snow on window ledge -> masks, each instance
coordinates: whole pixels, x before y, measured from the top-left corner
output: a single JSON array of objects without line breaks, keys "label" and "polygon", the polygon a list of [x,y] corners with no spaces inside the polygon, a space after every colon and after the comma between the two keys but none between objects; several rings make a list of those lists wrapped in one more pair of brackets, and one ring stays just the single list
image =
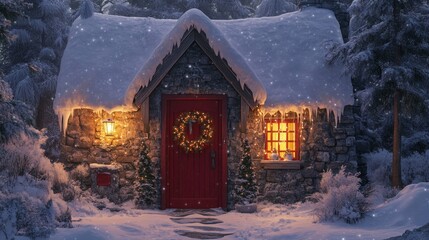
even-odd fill
[{"label": "snow on window ledge", "polygon": [[303,165],[303,161],[299,160],[284,161],[280,160],[261,160],[260,163],[262,168],[265,169],[280,169],[293,170],[297,170],[301,169]]}]

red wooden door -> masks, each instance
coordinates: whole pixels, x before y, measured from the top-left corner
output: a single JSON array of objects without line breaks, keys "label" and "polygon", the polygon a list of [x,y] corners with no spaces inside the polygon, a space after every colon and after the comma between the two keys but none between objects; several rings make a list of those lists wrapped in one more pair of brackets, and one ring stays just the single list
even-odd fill
[{"label": "red wooden door", "polygon": [[[222,143],[225,139],[226,117],[226,100],[224,96],[220,95],[196,95],[192,96],[174,95],[164,96],[163,107],[163,149],[164,154],[162,158],[162,181],[164,193],[163,196],[163,208],[207,208],[226,207],[226,146]],[[197,111],[208,116],[212,121],[213,134],[209,141],[204,146],[201,151],[186,151],[175,138],[173,127],[179,123],[177,121],[182,113],[194,113]],[[195,140],[201,136],[203,129],[201,123],[197,121],[186,124],[184,130],[186,139]]]}]

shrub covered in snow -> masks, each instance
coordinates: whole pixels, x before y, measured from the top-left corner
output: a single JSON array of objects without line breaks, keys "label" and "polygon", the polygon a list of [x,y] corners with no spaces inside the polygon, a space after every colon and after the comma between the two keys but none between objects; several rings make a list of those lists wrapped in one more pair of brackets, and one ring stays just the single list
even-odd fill
[{"label": "shrub covered in snow", "polygon": [[[392,153],[382,149],[381,151],[370,153],[363,156],[366,160],[367,164],[367,175],[371,185],[371,193],[369,197],[369,202],[376,204],[382,203],[386,199],[395,196],[398,191],[399,190],[390,188],[390,178],[392,162]],[[405,185],[422,182],[429,182],[429,150],[422,154],[415,153],[401,159],[401,167],[402,183]]]},{"label": "shrub covered in snow", "polygon": [[338,174],[333,174],[331,170],[323,173],[320,185],[320,192],[313,195],[318,201],[315,206],[314,213],[317,218],[321,221],[330,221],[340,219],[348,223],[355,223],[363,217],[367,206],[365,198],[360,190],[360,179],[357,174],[347,173],[344,166],[342,166]]},{"label": "shrub covered in snow", "polygon": [[24,235],[34,238],[46,237],[53,231],[59,220],[70,219],[70,215],[64,202],[56,195],[52,191],[53,184],[63,184],[69,180],[61,165],[53,165],[48,158],[45,157],[44,151],[41,147],[46,138],[41,133],[30,126],[33,118],[24,113],[28,110],[23,103],[13,101],[8,102],[0,102],[0,153],[0,239],[14,239],[15,234]]},{"label": "shrub covered in snow", "polygon": [[63,200],[68,201],[72,201],[75,197],[75,190],[73,186],[70,181],[70,177],[68,172],[64,170],[64,165],[61,163],[54,163],[53,166],[53,172],[52,185],[52,189],[54,193],[61,193]]},{"label": "shrub covered in snow", "polygon": [[73,181],[77,183],[82,190],[87,190],[90,186],[90,171],[89,164],[80,164],[70,172],[70,176]]},{"label": "shrub covered in snow", "polygon": [[[414,183],[423,182],[429,182],[429,151],[422,154],[416,153],[410,155],[406,157],[402,157],[401,161],[402,177],[402,182],[406,185]],[[390,181],[389,180],[392,158],[392,153],[385,150],[380,151],[364,155],[367,163],[367,174],[370,181],[374,183],[388,185]]]},{"label": "shrub covered in snow", "polygon": [[45,237],[52,233],[55,227],[54,214],[52,210],[52,201],[45,201],[45,199],[40,199],[31,195],[26,192],[16,193],[10,193],[4,194],[0,192],[0,239],[14,239],[13,237],[18,233],[21,235],[25,235],[34,238],[41,237]]}]

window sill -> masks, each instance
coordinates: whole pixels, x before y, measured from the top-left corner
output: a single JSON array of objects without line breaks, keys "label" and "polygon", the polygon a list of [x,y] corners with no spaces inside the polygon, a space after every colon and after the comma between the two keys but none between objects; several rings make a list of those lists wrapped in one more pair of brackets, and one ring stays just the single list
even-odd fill
[{"label": "window sill", "polygon": [[267,169],[281,169],[298,170],[302,168],[302,165],[303,161],[297,160],[288,161],[276,160],[261,160],[261,162],[260,163],[262,168]]}]

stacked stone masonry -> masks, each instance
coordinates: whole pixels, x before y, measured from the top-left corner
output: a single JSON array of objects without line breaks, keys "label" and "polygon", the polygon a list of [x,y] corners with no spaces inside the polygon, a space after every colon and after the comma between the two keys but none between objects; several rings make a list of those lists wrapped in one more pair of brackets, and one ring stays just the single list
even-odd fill
[{"label": "stacked stone masonry", "polygon": [[[91,184],[90,188],[97,194],[102,197],[107,197],[113,202],[118,203],[134,198],[134,192],[133,186],[136,173],[136,168],[139,154],[144,136],[144,128],[142,118],[140,112],[115,112],[109,113],[105,111],[97,112],[91,109],[75,109],[68,120],[68,126],[65,133],[61,147],[61,152],[62,158],[69,168],[73,168],[80,164],[89,164],[93,163],[104,164],[109,167],[103,170],[110,173],[117,178],[117,182],[112,182],[111,186],[103,186],[99,187],[93,184],[95,176],[99,171],[95,169],[91,169],[90,181],[83,181]],[[113,136],[106,136],[104,129],[103,121],[109,118],[115,120],[115,130]],[[118,193],[112,194],[113,190]],[[113,164],[116,167],[112,168]]]},{"label": "stacked stone masonry", "polygon": [[291,203],[304,200],[308,196],[319,190],[322,173],[328,169],[337,172],[344,164],[349,172],[356,172],[357,166],[357,157],[355,144],[356,140],[355,121],[357,109],[352,106],[346,106],[340,119],[337,119],[332,111],[328,113],[327,109],[318,109],[310,114],[309,110],[305,109],[301,115],[302,119],[301,140],[301,169],[269,169],[261,163],[261,150],[264,149],[264,138],[259,135],[263,132],[260,114],[255,114],[249,117],[249,129],[259,129],[247,132],[247,139],[253,139],[253,150],[252,155],[254,162],[256,171],[257,183],[259,187],[258,201],[267,201],[275,203]]},{"label": "stacked stone masonry", "polygon": [[[144,126],[142,112],[100,112],[89,109],[76,109],[68,120],[68,124],[62,144],[62,159],[72,168],[80,164],[97,165],[90,170],[91,174],[87,182],[90,189],[99,196],[109,198],[112,202],[119,203],[135,198],[134,183],[137,172],[137,164],[142,142],[146,141],[150,149],[149,156],[154,164],[158,193],[162,193],[160,173],[162,118],[161,98],[163,94],[223,94],[227,96],[227,131],[228,135],[227,150],[227,195],[228,209],[234,209],[233,191],[241,155],[241,145],[245,139],[249,140],[255,165],[257,182],[259,189],[259,201],[268,201],[276,203],[292,203],[301,200],[318,190],[322,172],[328,169],[338,170],[341,165],[346,165],[350,171],[356,171],[355,107],[346,106],[340,120],[324,108],[313,112],[306,110],[299,114],[302,126],[301,138],[301,154],[302,168],[297,170],[279,169],[267,169],[260,163],[264,156],[264,122],[262,113],[263,109],[258,108],[249,112],[245,128],[240,128],[241,120],[241,100],[239,95],[198,45],[194,43],[167,73],[161,83],[154,89],[149,98],[149,126]],[[97,186],[95,176],[100,172],[109,172],[113,180],[111,186]],[[113,136],[106,136],[104,132],[103,120],[111,118],[115,121],[115,132]],[[156,208],[161,206],[161,194],[159,194]],[[107,167],[99,166],[104,163]]]},{"label": "stacked stone masonry", "polygon": [[[195,42],[190,47],[167,74],[159,86],[154,90],[150,96],[149,102],[150,130],[149,139],[151,151],[150,157],[160,166],[161,126],[161,100],[163,94],[222,94],[227,96],[227,110],[228,114],[227,121],[227,126],[228,140],[227,171],[228,185],[227,189],[228,203],[228,209],[232,209],[234,204],[232,199],[233,197],[232,192],[240,159],[238,156],[240,155],[242,139],[239,129],[241,107],[240,106],[241,100],[239,95],[232,86],[224,77],[210,59]],[[158,182],[160,187],[160,178]],[[160,172],[159,166],[158,171]]]}]

